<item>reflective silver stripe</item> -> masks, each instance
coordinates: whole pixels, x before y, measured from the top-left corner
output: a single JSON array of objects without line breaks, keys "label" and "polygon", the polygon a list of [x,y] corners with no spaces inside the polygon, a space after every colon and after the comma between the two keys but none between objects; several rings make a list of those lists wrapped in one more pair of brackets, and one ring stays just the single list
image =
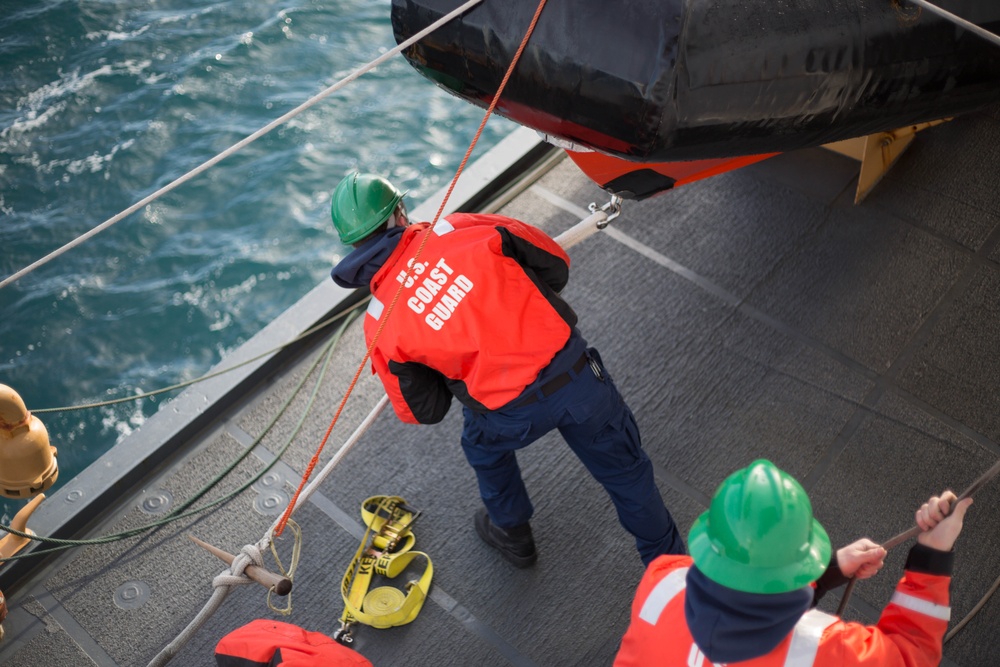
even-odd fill
[{"label": "reflective silver stripe", "polygon": [[951,607],[941,605],[897,591],[894,594],[890,602],[909,610],[937,619],[945,621],[950,621],[951,617]]},{"label": "reflective silver stripe", "polygon": [[825,629],[836,622],[839,618],[814,609],[805,613],[795,626],[784,664],[784,667],[811,667],[814,663],[822,635]]},{"label": "reflective silver stripe", "polygon": [[672,572],[656,584],[644,603],[640,612],[639,618],[653,625],[657,623],[659,617],[669,602],[686,587],[686,575],[689,568],[681,568]]},{"label": "reflective silver stripe", "polygon": [[704,658],[696,643],[692,642],[690,649],[687,663],[688,667],[698,667],[704,660]]},{"label": "reflective silver stripe", "polygon": [[380,319],[384,309],[384,305],[376,298],[372,295],[371,299],[367,308],[367,314],[371,316],[376,320]]},{"label": "reflective silver stripe", "polygon": [[440,218],[433,228],[434,232],[439,236],[443,235],[452,231],[455,229],[451,223],[445,218]]}]

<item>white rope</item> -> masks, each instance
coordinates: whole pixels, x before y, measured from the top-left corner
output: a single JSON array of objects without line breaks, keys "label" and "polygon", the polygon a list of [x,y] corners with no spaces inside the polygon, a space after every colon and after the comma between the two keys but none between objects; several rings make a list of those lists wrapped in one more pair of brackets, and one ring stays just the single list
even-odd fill
[{"label": "white rope", "polygon": [[554,240],[563,248],[567,249],[588,238],[592,235],[596,233],[601,229],[598,225],[606,221],[608,216],[604,211],[596,211],[593,214],[582,220],[569,229],[558,235]]},{"label": "white rope", "polygon": [[249,565],[264,566],[261,550],[257,546],[246,545],[234,559],[231,565],[213,579],[214,590],[210,599],[202,609],[181,633],[169,644],[160,651],[148,665],[148,667],[161,667],[169,662],[201,627],[217,610],[228,595],[233,586],[251,584],[256,582],[244,575],[245,568]]},{"label": "white rope", "polygon": [[162,667],[168,663],[221,605],[231,590],[231,587],[223,586],[214,588],[212,596],[202,609],[183,631],[168,645],[161,650],[148,665],[148,667]]},{"label": "white rope", "polygon": [[925,0],[907,0],[910,2],[928,10],[985,39],[997,45],[1000,45],[1000,36],[986,30],[975,24],[945,10]]},{"label": "white rope", "polygon": [[[337,465],[355,445],[389,403],[388,395],[383,395],[376,405],[359,425],[348,439],[314,478],[303,490],[289,516],[290,517],[305,503],[318,487],[332,472]],[[280,522],[280,517],[271,527],[267,533],[258,544],[263,544],[265,549],[270,543],[271,537]]]},{"label": "white rope", "polygon": [[482,1],[483,0],[468,0],[467,2],[381,56],[372,61],[262,128],[143,199],[63,246],[15,273],[0,281],[0,289],[15,281],[75,247],[187,181],[276,128],[365,73],[375,68],[386,60],[412,45],[441,26]]}]

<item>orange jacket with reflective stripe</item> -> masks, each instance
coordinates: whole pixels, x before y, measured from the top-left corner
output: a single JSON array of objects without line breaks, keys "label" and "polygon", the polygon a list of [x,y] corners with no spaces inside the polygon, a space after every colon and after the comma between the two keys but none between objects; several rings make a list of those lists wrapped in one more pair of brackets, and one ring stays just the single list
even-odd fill
[{"label": "orange jacket with reflective stripe", "polygon": [[[727,667],[935,667],[941,660],[943,638],[950,618],[949,593],[950,577],[907,571],[876,627],[844,622],[836,617],[814,609],[804,614],[790,634],[770,653],[751,660],[728,663]],[[712,667],[693,640],[686,623],[684,609],[686,573],[693,560],[686,556],[661,556],[650,564],[640,584],[633,604],[630,625],[622,641],[614,666]]]},{"label": "orange jacket with reflective stripe", "polygon": [[[477,214],[451,214],[431,228],[427,223],[413,224],[404,231],[393,253],[371,281],[372,298],[365,321],[365,335],[369,345],[379,327],[383,327],[371,356],[374,370],[378,374],[401,421],[412,423],[433,423],[443,418],[453,395],[471,408],[484,411],[499,408],[519,396],[566,343],[577,317],[557,293],[568,281],[569,258],[559,245],[541,230],[516,220],[497,215]],[[399,287],[403,287],[391,316],[384,316]],[[425,235],[427,240],[415,265],[412,261]]]}]

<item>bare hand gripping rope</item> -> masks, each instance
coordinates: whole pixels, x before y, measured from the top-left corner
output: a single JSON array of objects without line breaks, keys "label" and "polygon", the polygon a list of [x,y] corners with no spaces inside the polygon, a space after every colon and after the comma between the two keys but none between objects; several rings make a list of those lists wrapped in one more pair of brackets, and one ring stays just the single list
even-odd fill
[{"label": "bare hand gripping rope", "polygon": [[[949,515],[961,500],[971,497],[990,481],[1000,473],[1000,459],[994,465],[973,482],[957,499],[950,507]],[[920,534],[922,530],[918,524],[909,529],[887,540],[880,545],[887,551],[896,546]],[[1000,584],[1000,578],[994,585],[979,604],[946,636],[945,641],[951,638],[981,607],[984,602]],[[841,617],[847,606],[849,599],[858,580],[851,578],[844,592],[836,614]]]}]

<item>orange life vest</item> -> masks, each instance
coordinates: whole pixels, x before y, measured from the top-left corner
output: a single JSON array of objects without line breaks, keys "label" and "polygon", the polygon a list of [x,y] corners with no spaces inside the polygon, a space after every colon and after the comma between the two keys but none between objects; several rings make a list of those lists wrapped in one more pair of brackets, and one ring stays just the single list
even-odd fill
[{"label": "orange life vest", "polygon": [[[455,395],[472,408],[493,410],[518,397],[570,338],[571,323],[557,307],[566,305],[543,279],[546,269],[559,264],[563,275],[568,271],[569,257],[551,238],[536,228],[504,216],[479,214],[453,214],[440,220],[431,230],[426,222],[407,227],[392,255],[371,281],[373,295],[365,321],[366,340],[371,341],[379,327],[383,327],[370,358],[401,420],[412,423],[420,422],[400,385],[400,367],[417,363],[439,374]],[[417,374],[406,379],[411,398],[420,391],[412,385],[422,377]],[[402,289],[390,318],[385,312],[402,284]],[[416,264],[412,261],[426,234],[426,242]]]},{"label": "orange life vest", "polygon": [[322,633],[307,631],[297,626],[281,622],[258,619],[227,634],[217,643],[215,656],[218,667],[313,667],[320,665],[327,667],[372,667],[372,663],[363,656]]}]

